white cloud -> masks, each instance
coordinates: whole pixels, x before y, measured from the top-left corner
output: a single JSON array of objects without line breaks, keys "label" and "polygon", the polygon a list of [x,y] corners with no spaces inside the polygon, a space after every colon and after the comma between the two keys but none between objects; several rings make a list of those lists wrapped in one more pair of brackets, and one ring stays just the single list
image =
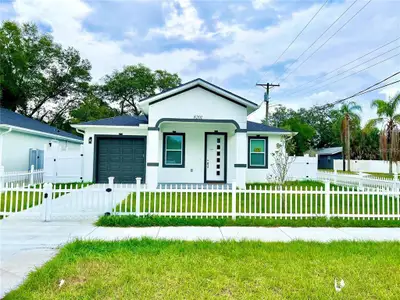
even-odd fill
[{"label": "white cloud", "polygon": [[400,83],[398,83],[392,86],[393,87],[386,88],[382,90],[381,90],[379,94],[381,94],[385,95],[386,99],[389,99],[393,97],[399,93],[400,91]]},{"label": "white cloud", "polygon": [[168,38],[181,38],[185,40],[193,40],[199,38],[208,38],[212,36],[206,32],[204,21],[199,18],[197,11],[190,0],[170,0],[162,3],[163,8],[165,15],[165,25],[160,28],[153,28],[149,30],[149,37],[160,34]]},{"label": "white cloud", "polygon": [[92,75],[94,80],[98,80],[105,75],[115,69],[120,68],[125,65],[142,63],[154,69],[165,69],[171,72],[181,72],[195,61],[203,58],[204,56],[200,51],[189,49],[176,49],[160,53],[145,53],[141,55],[135,55],[124,51],[122,47],[125,41],[112,40],[104,36],[87,31],[82,24],[84,20],[92,11],[90,7],[84,2],[80,0],[15,0],[14,7],[18,20],[25,21],[41,22],[50,26],[55,40],[66,47],[71,46],[80,51],[82,57],[88,59],[92,64]]},{"label": "white cloud", "polygon": [[273,0],[253,0],[252,3],[252,4],[254,8],[254,9],[259,10],[264,9],[269,6],[270,6],[270,5],[272,1]]}]

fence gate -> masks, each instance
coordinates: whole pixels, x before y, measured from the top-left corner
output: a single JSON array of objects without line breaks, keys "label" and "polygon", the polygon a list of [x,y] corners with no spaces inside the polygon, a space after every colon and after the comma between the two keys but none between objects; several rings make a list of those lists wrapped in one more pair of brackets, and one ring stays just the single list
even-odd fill
[{"label": "fence gate", "polygon": [[128,197],[129,193],[127,190],[119,191],[117,187],[120,185],[108,184],[98,184],[90,185],[81,183],[79,184],[61,184],[55,185],[49,184],[45,184],[43,190],[44,195],[43,202],[43,220],[46,221],[62,219],[95,219],[99,216],[109,213],[113,213],[114,209],[119,203],[121,201]]}]

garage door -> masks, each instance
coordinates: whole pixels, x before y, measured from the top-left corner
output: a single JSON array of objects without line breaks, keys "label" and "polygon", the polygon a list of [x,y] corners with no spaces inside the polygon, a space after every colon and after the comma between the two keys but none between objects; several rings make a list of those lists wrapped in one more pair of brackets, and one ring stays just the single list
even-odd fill
[{"label": "garage door", "polygon": [[115,177],[114,183],[135,183],[137,177],[141,177],[143,183],[145,179],[145,138],[140,137],[136,138],[120,138],[122,137],[114,138],[105,138],[97,138],[97,159],[96,182],[103,183],[108,182],[108,177]]}]

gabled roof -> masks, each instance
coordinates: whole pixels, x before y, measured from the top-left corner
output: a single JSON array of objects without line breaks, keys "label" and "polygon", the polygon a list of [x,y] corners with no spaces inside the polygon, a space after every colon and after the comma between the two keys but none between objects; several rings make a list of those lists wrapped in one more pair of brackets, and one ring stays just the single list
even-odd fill
[{"label": "gabled roof", "polygon": [[138,126],[141,124],[148,124],[148,121],[146,116],[142,115],[138,116],[122,115],[123,116],[119,116],[103,119],[85,122],[77,124],[77,125],[104,126]]},{"label": "gabled roof", "polygon": [[139,100],[139,104],[143,111],[147,114],[149,105],[166,99],[173,96],[192,89],[198,87],[202,88],[208,91],[218,95],[228,100],[243,106],[247,108],[248,112],[252,112],[258,108],[258,104],[257,104],[242,97],[209,82],[200,78],[198,78],[183,84],[177,87],[167,90],[156,95],[152,96]]},{"label": "gabled roof", "polygon": [[275,127],[269,126],[259,123],[248,121],[247,122],[247,131],[254,132],[267,132],[286,133],[290,133],[290,131],[283,129]]},{"label": "gabled roof", "polygon": [[5,127],[9,127],[11,126],[20,129],[25,129],[30,131],[34,131],[39,134],[51,135],[55,135],[62,139],[75,140],[78,142],[82,141],[82,137],[63,131],[49,125],[20,114],[14,112],[4,108],[0,108],[0,126]]},{"label": "gabled roof", "polygon": [[331,147],[329,148],[322,148],[317,151],[318,155],[332,155],[344,152],[342,147]]}]

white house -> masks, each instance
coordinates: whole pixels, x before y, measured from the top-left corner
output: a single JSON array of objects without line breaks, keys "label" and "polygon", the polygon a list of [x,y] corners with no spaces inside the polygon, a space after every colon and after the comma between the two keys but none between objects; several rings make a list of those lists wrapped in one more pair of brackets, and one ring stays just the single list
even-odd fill
[{"label": "white house", "polygon": [[43,152],[45,144],[54,143],[58,143],[63,148],[73,149],[78,148],[83,143],[82,138],[22,115],[0,107],[0,166],[4,167],[4,172],[21,171],[25,171],[29,170],[32,159],[31,155],[32,153],[31,149],[39,150],[34,153]]},{"label": "white house", "polygon": [[122,116],[83,123],[73,126],[84,135],[84,181],[107,182],[107,178],[113,176],[116,183],[134,183],[136,177],[140,177],[151,187],[155,187],[160,183],[230,183],[234,181],[242,188],[246,182],[264,182],[271,171],[270,165],[273,161],[272,154],[282,136],[292,133],[281,129],[247,121],[247,116],[259,107],[259,105],[201,79],[196,79],[173,89],[139,101],[143,116]]}]

